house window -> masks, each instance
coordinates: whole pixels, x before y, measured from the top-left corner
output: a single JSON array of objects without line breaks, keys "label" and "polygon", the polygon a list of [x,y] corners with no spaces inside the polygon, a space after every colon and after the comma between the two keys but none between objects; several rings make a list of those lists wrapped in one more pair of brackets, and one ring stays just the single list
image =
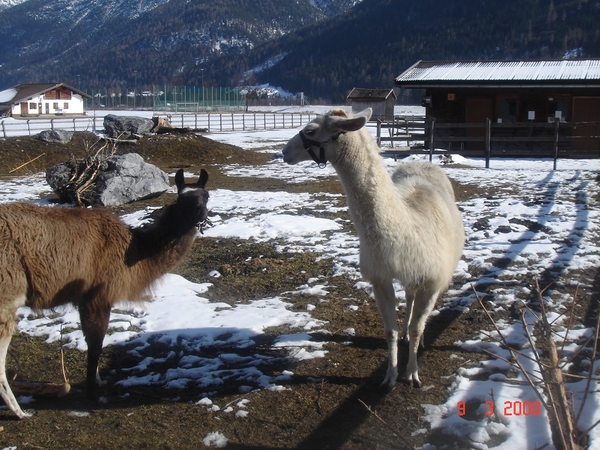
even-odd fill
[{"label": "house window", "polygon": [[34,102],[30,103],[29,104],[29,109],[32,110],[37,110],[37,103],[32,103]]},{"label": "house window", "polygon": [[59,104],[58,102],[54,102],[53,105],[53,109],[55,110],[59,109]]},{"label": "house window", "polygon": [[68,102],[64,102],[63,107],[63,109],[67,110],[69,108],[69,104]]}]

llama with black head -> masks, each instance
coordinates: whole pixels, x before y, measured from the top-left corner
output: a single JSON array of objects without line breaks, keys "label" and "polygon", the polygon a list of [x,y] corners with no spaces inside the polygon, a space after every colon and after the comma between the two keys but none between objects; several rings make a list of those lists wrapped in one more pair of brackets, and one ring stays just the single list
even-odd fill
[{"label": "llama with black head", "polygon": [[112,214],[104,210],[37,206],[29,203],[12,203],[0,205],[0,395],[11,410],[21,419],[31,415],[22,410],[16,400],[7,380],[5,371],[6,355],[15,327],[15,314],[18,307],[26,305],[37,311],[49,310],[70,303],[78,308],[83,332],[88,346],[86,384],[88,396],[94,399],[98,374],[98,364],[109,322],[111,307],[122,301],[141,301],[157,279],[177,266],[189,251],[198,233],[199,227],[207,220],[209,195],[205,188],[208,178],[207,172],[202,170],[197,183],[185,184],[183,169],[176,173],[177,200],[159,211],[152,224],[136,228],[127,226]]}]

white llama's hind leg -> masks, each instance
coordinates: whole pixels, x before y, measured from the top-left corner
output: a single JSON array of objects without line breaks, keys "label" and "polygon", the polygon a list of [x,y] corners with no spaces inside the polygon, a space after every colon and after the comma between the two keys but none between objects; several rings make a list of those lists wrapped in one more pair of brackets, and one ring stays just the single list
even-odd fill
[{"label": "white llama's hind leg", "polygon": [[390,389],[394,387],[397,381],[398,373],[398,328],[396,312],[396,299],[392,281],[377,281],[372,283],[376,304],[382,319],[388,348],[388,366],[385,378],[382,384],[387,384]]},{"label": "white llama's hind leg", "polygon": [[402,332],[400,336],[403,341],[408,342],[409,338],[408,333],[409,325],[411,320],[412,314],[415,295],[414,291],[409,289],[405,289],[406,303],[406,309],[404,322]]},{"label": "white llama's hind leg", "polygon": [[409,359],[406,371],[406,379],[409,383],[413,383],[418,387],[422,386],[418,374],[417,354],[419,345],[423,345],[423,334],[428,317],[436,303],[439,291],[432,292],[427,289],[416,291],[411,320],[408,326],[409,344]]},{"label": "white llama's hind leg", "polygon": [[[400,336],[403,341],[407,343],[410,341],[408,332],[409,328],[413,315],[413,308],[414,302],[416,295],[416,290],[408,288],[405,289],[406,303],[406,309],[404,322],[402,332]],[[424,348],[424,340],[422,334],[420,342],[420,347]]]},{"label": "white llama's hind leg", "polygon": [[26,418],[31,416],[31,414],[24,412],[20,407],[11,389],[6,376],[6,371],[5,371],[7,351],[12,338],[12,334],[8,334],[0,338],[0,395],[10,410],[21,419]]}]

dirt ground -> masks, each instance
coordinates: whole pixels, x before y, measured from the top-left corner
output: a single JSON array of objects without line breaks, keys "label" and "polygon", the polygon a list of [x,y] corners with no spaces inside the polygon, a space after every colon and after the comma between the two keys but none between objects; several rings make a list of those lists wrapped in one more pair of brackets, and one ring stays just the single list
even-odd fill
[{"label": "dirt ground", "polygon": [[[318,319],[329,321],[328,329],[334,334],[321,337],[329,343],[326,357],[293,363],[272,347],[272,339],[283,330],[268,330],[248,352],[282,357],[267,370],[274,375],[290,369],[295,373],[294,382],[283,392],[260,390],[240,395],[238,386],[224,384],[212,399],[221,409],[215,413],[195,403],[200,393],[190,389],[175,392],[139,388],[126,390],[115,385],[121,376],[120,368],[130,356],[126,346],[106,348],[101,361],[101,375],[108,382],[100,388],[100,395],[111,400],[106,404],[88,402],[84,392],[85,353],[65,349],[65,362],[73,391],[64,398],[38,398],[31,406],[35,413],[31,419],[19,421],[10,411],[0,411],[0,448],[11,446],[22,449],[203,449],[202,439],[209,433],[218,430],[228,437],[228,449],[375,449],[414,448],[426,443],[444,444],[444,436],[431,434],[426,423],[421,423],[422,405],[443,403],[453,374],[460,367],[476,364],[483,355],[463,352],[454,342],[465,339],[464,330],[480,330],[490,326],[481,310],[475,306],[463,314],[446,312],[431,318],[425,331],[425,349],[419,354],[420,376],[435,387],[427,390],[417,389],[401,383],[390,393],[379,385],[385,375],[386,345],[380,319],[374,304],[365,292],[353,288],[354,281],[332,276],[329,280],[330,301],[323,303],[313,312]],[[317,259],[318,254],[290,255],[278,253],[273,246],[232,239],[201,238],[196,241],[191,255],[178,272],[196,282],[208,281],[208,271],[217,268],[224,276],[209,280],[215,285],[206,295],[222,302],[231,297],[239,301],[276,295],[305,283],[308,277],[332,273],[331,261]],[[203,167],[211,173],[208,188],[247,189],[251,182],[252,190],[291,190],[283,180],[230,178],[221,173],[220,164],[233,158],[241,165],[263,164],[271,156],[218,143],[193,134],[152,136],[124,146],[118,152],[137,152],[150,162],[170,172],[181,167],[197,172]],[[27,137],[0,140],[0,178],[38,172],[71,156],[81,156],[94,136],[77,133],[69,145],[46,144]],[[30,380],[60,382],[59,345],[23,335],[15,335],[7,365],[21,377]],[[325,180],[321,182],[294,186],[293,191],[318,191],[342,192],[337,180]],[[343,314],[337,300],[351,295],[365,303],[360,315]],[[243,399],[249,399],[247,406],[250,413],[243,421],[222,411]],[[289,308],[301,310],[318,301],[307,295],[297,295]],[[349,338],[341,331],[351,327],[357,330],[349,345],[340,345]],[[461,196],[480,195],[476,187],[460,189]],[[262,255],[260,267],[254,267],[247,256]],[[72,417],[70,411],[89,411],[87,417]],[[205,352],[217,354],[228,349],[208,347]],[[400,361],[406,361],[406,346],[401,346]],[[151,199],[148,204],[160,204],[171,199]],[[157,343],[147,351],[158,351],[161,344]],[[269,266],[269,277],[260,269]],[[114,211],[119,214],[131,206]]]}]

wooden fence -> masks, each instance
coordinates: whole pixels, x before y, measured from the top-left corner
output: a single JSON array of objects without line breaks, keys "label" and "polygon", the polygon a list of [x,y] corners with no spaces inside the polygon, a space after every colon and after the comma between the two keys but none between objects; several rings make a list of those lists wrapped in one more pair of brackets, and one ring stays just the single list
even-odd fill
[{"label": "wooden fence", "polygon": [[[166,118],[173,126],[208,132],[215,132],[293,128],[304,125],[316,117],[315,113],[302,113],[298,112],[282,113],[273,112],[263,113],[256,113],[212,113],[190,114],[163,114],[155,116]],[[12,119],[6,119],[0,120],[0,137],[29,136],[35,135],[42,131],[52,129],[59,129],[71,131],[102,131],[104,116],[82,117],[71,117]]]},{"label": "wooden fence", "polygon": [[[472,156],[485,156],[487,169],[491,156],[519,156],[550,157],[554,159],[554,168],[558,158],[600,158],[600,135],[575,135],[574,132],[578,127],[598,129],[600,122],[585,122],[569,123],[557,121],[549,123],[492,123],[489,119],[483,123],[439,123],[421,118],[399,118],[392,123],[378,122],[376,136],[378,145],[386,141],[391,142],[391,148],[382,149],[383,152],[392,154],[396,157],[412,154],[428,154],[430,161],[434,154],[449,154],[453,153]],[[395,148],[395,143],[405,144]],[[388,136],[382,131],[388,129]]]}]

